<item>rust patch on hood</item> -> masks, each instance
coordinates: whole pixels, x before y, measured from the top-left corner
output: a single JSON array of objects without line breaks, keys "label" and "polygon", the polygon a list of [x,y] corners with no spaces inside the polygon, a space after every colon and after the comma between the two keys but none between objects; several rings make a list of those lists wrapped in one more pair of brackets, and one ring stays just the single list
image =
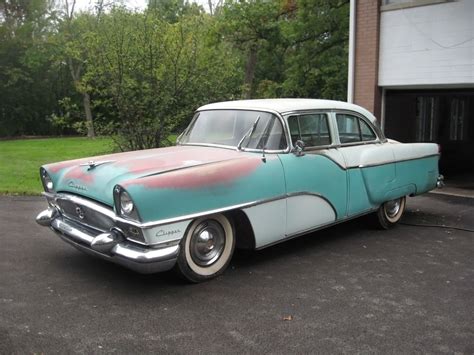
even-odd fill
[{"label": "rust patch on hood", "polygon": [[236,159],[213,163],[169,172],[162,174],[131,180],[124,183],[124,187],[131,185],[142,185],[148,188],[190,189],[195,188],[199,188],[221,184],[228,184],[240,178],[250,175],[262,162],[260,158],[248,158]]}]

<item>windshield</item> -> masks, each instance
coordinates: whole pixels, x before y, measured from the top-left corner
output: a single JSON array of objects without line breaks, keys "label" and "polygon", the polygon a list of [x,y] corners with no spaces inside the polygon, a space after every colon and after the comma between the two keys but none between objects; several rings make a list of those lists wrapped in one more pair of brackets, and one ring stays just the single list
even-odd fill
[{"label": "windshield", "polygon": [[282,125],[279,119],[274,115],[267,112],[236,110],[215,110],[198,112],[189,126],[179,139],[179,144],[210,144],[234,147],[238,147],[240,141],[241,149],[252,149],[281,150],[285,149],[287,145]]}]

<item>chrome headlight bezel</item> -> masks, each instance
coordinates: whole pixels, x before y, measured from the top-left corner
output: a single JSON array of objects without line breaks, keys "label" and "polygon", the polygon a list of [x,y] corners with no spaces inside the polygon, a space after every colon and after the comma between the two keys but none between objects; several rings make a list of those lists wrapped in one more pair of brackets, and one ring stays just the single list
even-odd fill
[{"label": "chrome headlight bezel", "polygon": [[135,204],[129,193],[122,187],[117,184],[114,188],[114,199],[115,211],[118,216],[135,221],[139,221],[140,220],[138,212]]},{"label": "chrome headlight bezel", "polygon": [[54,189],[54,184],[51,178],[46,170],[42,166],[40,169],[40,176],[43,187],[45,192],[51,193],[55,192]]}]

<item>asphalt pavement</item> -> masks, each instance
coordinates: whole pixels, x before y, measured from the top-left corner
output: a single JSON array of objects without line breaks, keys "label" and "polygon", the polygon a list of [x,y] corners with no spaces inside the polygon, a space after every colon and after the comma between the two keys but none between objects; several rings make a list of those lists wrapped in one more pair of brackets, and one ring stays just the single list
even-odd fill
[{"label": "asphalt pavement", "polygon": [[[81,253],[63,242],[47,229],[36,225],[33,217],[47,205],[40,197],[0,197],[0,354],[139,353],[325,353],[393,353],[474,354],[474,233],[461,229],[474,229],[474,200],[428,194],[409,199],[403,224],[389,231],[373,230],[367,218],[362,218],[256,252],[237,252],[227,272],[213,281],[195,285],[184,284],[172,272],[144,276]],[[442,224],[449,228],[434,227]]]}]

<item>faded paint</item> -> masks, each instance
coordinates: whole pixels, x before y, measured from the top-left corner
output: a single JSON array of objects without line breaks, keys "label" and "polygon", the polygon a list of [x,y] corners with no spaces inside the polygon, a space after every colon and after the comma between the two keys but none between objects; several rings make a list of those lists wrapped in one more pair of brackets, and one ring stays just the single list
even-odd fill
[{"label": "faded paint", "polygon": [[67,172],[64,176],[64,179],[70,180],[72,179],[76,179],[86,184],[90,184],[94,183],[95,177],[95,175],[89,172],[87,167],[81,166],[75,166],[70,169]]},{"label": "faded paint", "polygon": [[[217,184],[221,182],[227,183],[251,173],[261,162],[260,155],[228,149],[196,146],[178,146],[172,147],[131,152],[120,153],[51,164],[44,166],[52,178],[56,191],[62,191],[80,194],[111,206],[113,205],[113,189],[116,184],[127,186],[133,183],[144,183],[153,186],[162,184],[162,187],[179,188]],[[79,166],[90,161],[111,161],[91,169],[87,166]],[[234,167],[233,164],[223,164],[230,160],[234,162],[243,160]],[[167,176],[164,180],[155,181],[156,176]],[[168,172],[171,177],[162,174]],[[269,154],[268,159],[272,159]]]},{"label": "faded paint", "polygon": [[146,177],[124,182],[123,186],[126,187],[135,184],[142,185],[148,188],[160,188],[183,189],[209,187],[209,186],[221,184],[228,184],[252,173],[259,165],[263,163],[258,156],[253,158],[246,158],[229,160],[222,162],[210,163],[187,169],[173,171],[166,174]]},{"label": "faded paint", "polygon": [[[45,166],[53,181],[56,191],[72,192],[109,205],[113,207],[113,189],[116,184],[125,187],[136,204],[142,222],[148,222],[226,208],[232,206],[272,199],[294,193],[306,192],[319,194],[335,208],[338,220],[375,208],[386,200],[413,193],[419,194],[435,187],[437,175],[437,157],[364,168],[346,170],[326,156],[309,154],[299,158],[292,154],[268,154],[266,162],[262,162],[262,153],[252,153],[220,148],[193,146],[179,146],[170,148],[124,153],[95,157],[95,161],[113,160],[93,168],[79,165],[91,159],[83,159]],[[391,172],[396,165],[397,179],[387,175],[387,171]],[[313,209],[304,209],[298,213],[314,213]],[[357,155],[361,159],[362,150]]]}]

